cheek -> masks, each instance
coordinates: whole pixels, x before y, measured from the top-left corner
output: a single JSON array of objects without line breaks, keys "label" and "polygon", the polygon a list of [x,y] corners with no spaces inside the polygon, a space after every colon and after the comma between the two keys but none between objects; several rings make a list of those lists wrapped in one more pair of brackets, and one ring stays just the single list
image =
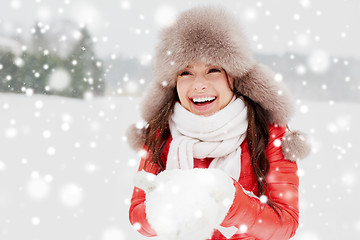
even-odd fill
[{"label": "cheek", "polygon": [[185,102],[187,92],[186,88],[186,84],[185,84],[182,82],[178,82],[177,85],[177,93],[181,104],[184,104]]}]

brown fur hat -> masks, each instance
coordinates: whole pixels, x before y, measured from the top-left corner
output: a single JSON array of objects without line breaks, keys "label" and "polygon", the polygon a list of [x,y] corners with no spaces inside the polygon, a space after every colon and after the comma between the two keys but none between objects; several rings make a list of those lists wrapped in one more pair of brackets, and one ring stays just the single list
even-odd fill
[{"label": "brown fur hat", "polygon": [[[178,72],[193,62],[198,61],[222,67],[234,80],[234,86],[241,93],[261,105],[267,112],[269,122],[285,127],[294,112],[294,106],[292,98],[285,85],[280,81],[276,81],[274,72],[269,68],[256,62],[241,28],[234,17],[222,8],[208,7],[198,7],[186,11],[179,15],[174,24],[162,30],[153,64],[153,79],[145,93],[141,106],[142,117],[147,122],[169,101],[176,86],[176,80]],[[132,126],[128,131],[128,138],[130,145],[134,148],[141,147],[144,132]]]}]

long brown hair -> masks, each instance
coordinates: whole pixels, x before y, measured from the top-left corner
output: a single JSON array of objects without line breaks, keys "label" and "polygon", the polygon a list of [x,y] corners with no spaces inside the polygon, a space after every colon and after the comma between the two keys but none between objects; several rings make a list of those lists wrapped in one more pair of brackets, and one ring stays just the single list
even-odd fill
[{"label": "long brown hair", "polygon": [[[269,140],[269,129],[267,119],[267,115],[264,109],[257,103],[252,100],[248,97],[241,94],[238,90],[231,86],[228,76],[227,77],[229,86],[235,95],[243,99],[247,108],[247,118],[248,120],[247,137],[252,169],[257,180],[257,192],[258,196],[265,195],[267,188],[267,184],[266,177],[269,171],[269,162],[266,154],[266,150]],[[148,123],[146,130],[146,138],[145,145],[148,151],[147,159],[144,166],[154,168],[157,174],[165,169],[165,165],[161,157],[161,155],[171,133],[169,129],[168,122],[173,111],[174,105],[179,100],[176,88],[174,88],[169,100],[154,116]],[[276,209],[282,210],[269,196],[267,203],[276,213],[281,220],[280,212]]]}]

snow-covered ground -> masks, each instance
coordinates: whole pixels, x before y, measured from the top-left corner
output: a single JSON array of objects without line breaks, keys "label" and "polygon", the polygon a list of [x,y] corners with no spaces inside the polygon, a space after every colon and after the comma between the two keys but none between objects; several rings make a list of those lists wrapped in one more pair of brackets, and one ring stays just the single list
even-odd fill
[{"label": "snow-covered ground", "polygon": [[[140,99],[125,97],[110,97],[84,101],[58,97],[37,95],[31,96],[7,94],[1,93],[0,98],[0,240],[64,240],[104,240],[145,239],[133,229],[128,221],[128,210],[132,189],[132,178],[137,169],[139,158],[128,146],[124,137],[126,128],[129,124],[140,120],[137,105]],[[298,111],[294,119],[290,124],[290,128],[302,130],[310,135],[313,142],[313,151],[310,156],[299,164],[301,208],[300,227],[294,239],[303,240],[358,239],[360,232],[360,195],[359,190],[360,166],[360,140],[356,133],[360,133],[360,104],[348,103],[334,103],[304,102],[297,105]]]}]

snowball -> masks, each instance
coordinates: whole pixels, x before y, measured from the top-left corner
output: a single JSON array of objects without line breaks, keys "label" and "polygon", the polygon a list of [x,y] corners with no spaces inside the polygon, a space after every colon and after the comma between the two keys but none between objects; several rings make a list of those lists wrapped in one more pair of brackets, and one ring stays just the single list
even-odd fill
[{"label": "snowball", "polygon": [[171,6],[162,6],[158,8],[155,13],[155,22],[159,25],[157,26],[164,27],[169,26],[175,22],[176,16],[176,10]]},{"label": "snowball", "polygon": [[[147,193],[147,215],[150,223],[160,236],[170,239],[176,236],[180,239],[205,239],[211,237],[214,228],[218,227],[224,218],[228,211],[230,206],[230,199],[233,199],[235,191],[232,180],[227,174],[220,170],[216,169],[198,169],[182,170],[169,170],[161,172],[158,176],[143,172],[138,173],[135,181],[137,186],[143,188]],[[189,196],[193,199],[197,201],[189,201]]]},{"label": "snowball", "polygon": [[71,183],[69,183],[62,187],[62,188],[60,191],[60,199],[62,204],[68,207],[75,207],[79,205],[82,202],[83,198],[83,192],[81,188],[75,184]]}]

